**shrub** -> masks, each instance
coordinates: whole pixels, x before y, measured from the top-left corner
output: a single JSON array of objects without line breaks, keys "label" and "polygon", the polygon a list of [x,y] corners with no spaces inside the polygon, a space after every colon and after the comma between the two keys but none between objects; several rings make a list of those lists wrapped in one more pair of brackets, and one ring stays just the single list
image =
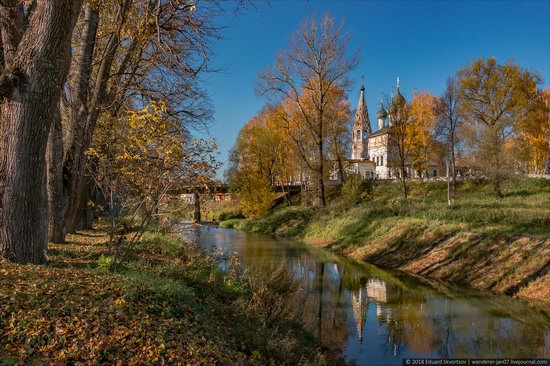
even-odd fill
[{"label": "shrub", "polygon": [[223,228],[235,228],[238,223],[244,219],[241,218],[231,218],[233,219],[229,219],[222,221],[220,221],[219,226]]},{"label": "shrub", "polygon": [[266,216],[272,206],[275,194],[272,190],[271,183],[268,178],[257,174],[250,174],[248,177],[247,183],[238,194],[239,200],[239,207],[243,214],[248,218],[260,218]]},{"label": "shrub", "polygon": [[223,211],[218,217],[219,222],[223,221],[237,219],[241,219],[245,218],[243,214],[239,211]]},{"label": "shrub", "polygon": [[98,267],[102,270],[106,272],[112,271],[114,268],[115,263],[114,258],[113,256],[105,255],[101,255],[98,259]]},{"label": "shrub", "polygon": [[345,202],[352,204],[356,204],[371,198],[373,190],[372,182],[363,179],[360,175],[356,174],[351,174],[347,177],[342,189],[342,197]]},{"label": "shrub", "polygon": [[265,327],[272,327],[287,320],[293,320],[296,308],[296,295],[299,288],[299,284],[290,271],[282,265],[268,269],[251,267],[244,272],[244,279],[249,286],[251,294],[251,298],[245,306],[245,310],[248,314],[259,318]]}]

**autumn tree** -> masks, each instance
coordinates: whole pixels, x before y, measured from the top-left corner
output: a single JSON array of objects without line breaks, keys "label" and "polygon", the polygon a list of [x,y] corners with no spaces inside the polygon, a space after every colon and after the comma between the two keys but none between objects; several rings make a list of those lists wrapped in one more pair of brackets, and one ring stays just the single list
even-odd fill
[{"label": "autumn tree", "polygon": [[461,109],[468,124],[468,138],[475,155],[475,161],[480,170],[489,178],[492,184],[494,193],[497,198],[502,198],[501,184],[513,170],[510,145],[520,121],[525,118],[536,90],[537,78],[529,72],[511,61],[505,64],[498,64],[495,58],[481,58],[476,60],[470,65],[458,71],[457,78],[459,89]]},{"label": "autumn tree", "polygon": [[291,143],[281,122],[278,118],[279,112],[277,107],[266,107],[257,115],[252,118],[240,131],[235,144],[230,155],[230,165],[227,173],[227,177],[233,189],[239,197],[240,207],[244,214],[251,217],[260,217],[266,214],[271,207],[275,196],[273,187],[279,184],[283,186],[292,174],[291,168],[293,167],[292,160],[296,158],[293,154]]},{"label": "autumn tree", "polygon": [[329,102],[326,114],[327,116],[327,139],[326,143],[327,147],[327,160],[333,163],[339,177],[343,183],[346,179],[346,161],[348,153],[351,148],[351,143],[349,136],[351,128],[352,116],[352,111],[346,94],[342,88],[333,88],[329,94]]},{"label": "autumn tree", "polygon": [[435,114],[435,99],[428,91],[423,93],[415,94],[410,105],[410,121],[407,125],[407,134],[406,139],[409,140],[410,147],[408,156],[410,161],[411,167],[418,172],[421,178],[436,158],[434,131],[436,115]]},{"label": "autumn tree", "polygon": [[145,108],[128,110],[117,119],[106,115],[100,118],[91,148],[87,150],[88,166],[87,174],[93,181],[105,201],[103,209],[111,216],[111,243],[118,223],[116,219],[118,212],[125,211],[130,216],[124,222],[132,221],[135,226],[140,229],[137,236],[131,237],[134,242],[138,240],[146,225],[155,215],[162,200],[169,191],[184,186],[203,184],[211,180],[217,165],[214,154],[215,144],[211,141],[193,139],[177,118],[172,117],[164,102],[153,102]]},{"label": "autumn tree", "polygon": [[550,155],[550,90],[538,90],[529,108],[527,115],[523,119],[518,122],[517,131],[514,145],[516,146],[517,158],[524,168],[524,172],[529,173],[542,174],[546,168],[547,161]]},{"label": "autumn tree", "polygon": [[388,144],[388,166],[397,171],[397,177],[401,184],[403,196],[406,200],[408,196],[408,179],[407,166],[409,163],[409,155],[412,149],[411,131],[410,124],[410,107],[406,102],[405,98],[402,96],[398,87],[396,95],[390,100],[388,110],[390,114],[390,124],[391,130],[385,143]]},{"label": "autumn tree", "polygon": [[459,97],[458,86],[455,79],[450,77],[446,82],[446,87],[444,92],[436,101],[436,124],[435,128],[437,137],[445,144],[446,150],[446,154],[450,163],[453,191],[456,191],[456,162],[459,146],[461,142],[460,133],[460,127],[463,121],[459,109]]},{"label": "autumn tree", "polygon": [[173,1],[124,0],[86,4],[84,15],[79,22],[79,31],[73,42],[76,46],[66,87],[63,109],[64,115],[63,134],[65,139],[56,138],[49,155],[49,166],[63,166],[52,173],[62,174],[62,179],[52,177],[49,191],[56,194],[51,195],[51,237],[53,241],[63,241],[67,232],[76,230],[80,223],[79,208],[87,202],[86,193],[89,189],[85,180],[86,152],[92,142],[98,120],[103,113],[115,118],[127,108],[139,104],[145,105],[154,101],[162,101],[166,106],[168,113],[188,126],[200,126],[211,118],[212,110],[206,91],[200,86],[200,74],[210,70],[211,42],[219,37],[218,31],[219,27],[213,19],[221,8],[214,2],[205,1],[198,5],[193,1],[182,4]]},{"label": "autumn tree", "polygon": [[[288,48],[277,55],[276,65],[267,68],[259,74],[260,83],[257,89],[260,95],[268,94],[272,96],[279,102],[285,100],[293,111],[297,111],[303,123],[302,127],[304,132],[310,136],[314,144],[314,150],[308,155],[302,154],[304,163],[316,175],[317,193],[317,207],[324,207],[326,203],[325,198],[324,179],[326,171],[326,150],[325,141],[327,125],[327,117],[326,113],[330,100],[328,96],[331,90],[336,87],[346,90],[349,85],[348,73],[355,68],[358,62],[358,51],[354,52],[349,58],[347,52],[350,37],[343,33],[343,24],[336,26],[333,16],[326,15],[319,20],[312,18],[305,20],[298,31],[293,35]],[[309,105],[304,104],[307,99]],[[289,112],[287,118],[291,118]]]},{"label": "autumn tree", "polygon": [[80,11],[82,1],[74,0],[36,1],[30,5],[18,0],[7,0],[0,4],[1,57],[0,94],[1,99],[0,128],[2,132],[0,139],[0,257],[20,263],[44,263],[47,244],[47,212],[45,179],[46,175],[44,157],[52,118],[61,94],[64,70],[63,65],[69,53],[71,37],[76,19]]}]

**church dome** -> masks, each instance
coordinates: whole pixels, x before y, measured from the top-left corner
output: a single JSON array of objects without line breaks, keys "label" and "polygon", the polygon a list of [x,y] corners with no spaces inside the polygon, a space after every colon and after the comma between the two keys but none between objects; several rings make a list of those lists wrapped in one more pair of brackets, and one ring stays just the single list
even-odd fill
[{"label": "church dome", "polygon": [[405,106],[406,102],[405,98],[404,98],[400,92],[399,87],[397,90],[397,94],[393,96],[390,107],[389,108],[389,114],[394,115]]},{"label": "church dome", "polygon": [[380,108],[377,113],[377,118],[380,119],[385,119],[388,115],[385,109],[384,108],[382,102],[380,105]]},{"label": "church dome", "polygon": [[406,102],[405,98],[404,98],[400,92],[399,88],[397,89],[397,93],[393,98],[391,103],[397,106],[403,106]]}]

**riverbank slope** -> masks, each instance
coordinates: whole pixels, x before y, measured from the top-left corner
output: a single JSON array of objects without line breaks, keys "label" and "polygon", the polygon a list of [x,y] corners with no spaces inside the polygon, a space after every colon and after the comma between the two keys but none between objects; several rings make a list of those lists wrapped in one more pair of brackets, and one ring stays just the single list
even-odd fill
[{"label": "riverbank slope", "polygon": [[488,290],[538,302],[550,303],[550,195],[550,179],[523,179],[507,183],[504,189],[504,199],[494,199],[490,186],[484,181],[467,181],[460,184],[452,206],[447,208],[445,182],[412,183],[410,198],[406,201],[401,199],[398,184],[377,185],[371,199],[358,205],[350,205],[336,200],[324,209],[310,209],[297,206],[276,209],[268,217],[258,220],[227,220],[222,225],[252,232],[272,234],[296,238],[334,251],[358,260],[479,289]]},{"label": "riverbank slope", "polygon": [[[264,287],[257,294],[254,286],[270,287],[274,277],[256,278],[252,285],[239,273],[222,273],[214,259],[203,254],[194,246],[183,243],[176,235],[153,229],[145,233],[141,243],[132,251],[128,261],[114,271],[108,248],[108,235],[102,230],[80,232],[69,236],[67,244],[49,244],[47,265],[19,265],[0,260],[0,365],[80,364],[137,365],[207,365],[220,364],[265,365],[289,363],[316,365],[336,363],[330,352],[323,348],[297,324],[288,318],[271,316],[264,309],[273,309],[273,304],[263,303],[262,293],[271,300],[291,296],[287,293],[266,292]],[[285,279],[284,274],[278,273],[279,279]]]}]

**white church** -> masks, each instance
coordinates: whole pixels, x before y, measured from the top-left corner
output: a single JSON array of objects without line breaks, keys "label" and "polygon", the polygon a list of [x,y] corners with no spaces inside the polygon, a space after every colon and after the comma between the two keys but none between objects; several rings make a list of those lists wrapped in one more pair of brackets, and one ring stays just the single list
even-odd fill
[{"label": "white church", "polygon": [[[365,88],[361,84],[360,94],[352,134],[352,148],[351,157],[348,161],[350,171],[357,173],[366,179],[395,179],[399,177],[400,171],[396,165],[398,154],[397,146],[392,134],[392,126],[401,106],[405,105],[406,101],[400,92],[399,87],[399,77],[397,80],[397,93],[392,98],[391,106],[387,112],[381,101],[380,107],[376,115],[377,119],[377,130],[372,132],[368,110],[365,101]],[[422,173],[422,178],[430,178],[438,176],[438,166],[435,164],[431,164],[428,170]],[[416,178],[420,178],[421,173],[414,170],[408,160],[405,167],[407,177]]]}]

